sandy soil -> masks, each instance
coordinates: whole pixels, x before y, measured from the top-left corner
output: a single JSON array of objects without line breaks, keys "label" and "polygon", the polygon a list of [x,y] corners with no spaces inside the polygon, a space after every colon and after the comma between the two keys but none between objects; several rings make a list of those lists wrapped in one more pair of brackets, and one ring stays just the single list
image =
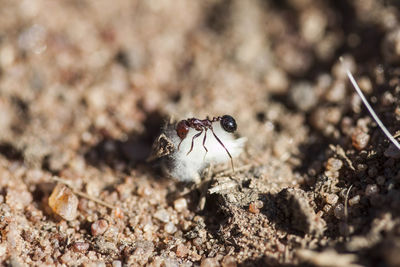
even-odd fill
[{"label": "sandy soil", "polygon": [[[126,266],[144,265],[164,266],[400,266],[400,191],[399,152],[390,143],[371,118],[348,81],[338,59],[342,55],[345,63],[355,74],[365,94],[384,123],[393,134],[398,134],[400,115],[400,28],[398,2],[390,0],[321,1],[305,0],[268,1],[213,0],[197,1],[175,0],[92,1],[2,0],[0,13],[0,261],[8,266],[45,265]],[[248,138],[245,151],[235,162],[236,171],[232,173],[229,164],[213,166],[205,171],[201,184],[183,183],[166,177],[159,169],[160,160],[145,162],[165,121],[193,117],[219,116],[224,114],[233,115],[238,123],[238,135]],[[66,203],[68,208],[54,213]]]}]

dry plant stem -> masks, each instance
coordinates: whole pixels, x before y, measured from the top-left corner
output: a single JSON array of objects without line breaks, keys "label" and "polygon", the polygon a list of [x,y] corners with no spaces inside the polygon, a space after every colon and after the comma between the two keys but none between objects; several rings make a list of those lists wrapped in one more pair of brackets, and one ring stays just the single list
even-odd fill
[{"label": "dry plant stem", "polygon": [[348,190],[345,197],[345,205],[344,209],[345,215],[346,233],[346,236],[348,236],[348,230],[347,232],[348,226],[348,202],[349,194],[351,190],[353,185],[351,185]]},{"label": "dry plant stem", "polygon": [[338,145],[335,147],[336,146],[332,145],[333,144],[329,145],[330,149],[345,160],[350,168],[354,171],[355,171],[355,169],[351,161],[347,156],[345,153],[344,149]]},{"label": "dry plant stem", "polygon": [[91,196],[76,189],[70,184],[70,182],[64,179],[56,177],[52,177],[52,179],[56,181],[66,185],[72,189],[73,193],[79,196],[90,200],[101,205],[111,209],[115,209],[116,207],[95,197]]},{"label": "dry plant stem", "polygon": [[220,192],[224,190],[230,189],[235,187],[238,186],[237,182],[233,181],[229,181],[229,182],[224,183],[208,189],[208,193],[211,194],[219,193]]},{"label": "dry plant stem", "polygon": [[210,164],[207,170],[207,172],[206,176],[204,180],[200,185],[199,188],[201,192],[199,193],[201,193],[198,205],[197,207],[198,211],[203,211],[206,203],[206,196],[208,189],[210,186],[213,180],[212,172],[213,164]]},{"label": "dry plant stem", "polygon": [[397,141],[390,133],[378,117],[366,99],[364,95],[358,85],[349,69],[344,66],[342,57],[339,58],[342,64],[346,71],[347,75],[356,91],[367,108],[373,118],[374,119],[385,134],[396,147],[400,150],[400,145]]},{"label": "dry plant stem", "polygon": [[248,164],[237,168],[236,169],[235,171],[232,171],[232,169],[223,171],[215,174],[215,178],[216,177],[226,176],[234,173],[235,172],[245,171],[249,169],[255,165],[252,164]]}]

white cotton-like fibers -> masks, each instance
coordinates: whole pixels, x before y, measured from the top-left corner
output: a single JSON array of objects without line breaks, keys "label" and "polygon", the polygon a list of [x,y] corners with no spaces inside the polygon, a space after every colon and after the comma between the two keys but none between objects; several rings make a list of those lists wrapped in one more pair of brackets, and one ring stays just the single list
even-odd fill
[{"label": "white cotton-like fibers", "polygon": [[[230,158],[228,154],[221,144],[218,142],[210,129],[206,131],[207,136],[205,142],[205,146],[208,150],[207,154],[203,146],[203,142],[205,131],[198,137],[194,139],[193,146],[193,150],[188,154],[191,147],[193,136],[200,132],[192,128],[191,127],[186,137],[182,142],[178,151],[178,146],[181,140],[177,134],[175,128],[171,127],[170,129],[167,129],[166,134],[170,139],[174,145],[175,151],[170,155],[171,163],[169,174],[173,177],[182,181],[199,181],[201,172],[205,167],[211,163],[223,163],[230,162]],[[214,122],[213,125],[214,132],[230,153],[233,158],[237,157],[242,151],[247,138],[241,138],[235,139],[234,135],[226,131],[221,127],[220,122]]]}]

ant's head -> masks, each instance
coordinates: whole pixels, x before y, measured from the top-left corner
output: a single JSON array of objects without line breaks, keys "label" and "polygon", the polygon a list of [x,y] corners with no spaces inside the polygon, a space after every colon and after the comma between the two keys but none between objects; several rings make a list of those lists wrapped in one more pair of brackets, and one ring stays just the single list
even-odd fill
[{"label": "ant's head", "polygon": [[177,124],[176,129],[177,134],[182,140],[186,137],[189,130],[189,126],[187,121],[186,120],[182,120]]},{"label": "ant's head", "polygon": [[228,115],[223,115],[220,121],[220,123],[221,125],[224,130],[228,132],[232,133],[237,130],[237,125],[235,120],[232,116]]}]

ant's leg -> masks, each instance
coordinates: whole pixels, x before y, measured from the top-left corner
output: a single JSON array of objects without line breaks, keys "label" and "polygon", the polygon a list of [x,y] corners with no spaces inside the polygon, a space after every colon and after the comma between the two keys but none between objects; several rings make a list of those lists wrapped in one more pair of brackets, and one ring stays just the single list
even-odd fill
[{"label": "ant's leg", "polygon": [[180,146],[182,142],[184,139],[185,138],[181,139],[181,140],[178,146],[178,152],[180,147]]},{"label": "ant's leg", "polygon": [[233,161],[232,157],[230,153],[219,138],[217,136],[213,130],[213,128],[210,128],[213,134],[216,139],[222,146],[225,150],[230,158],[231,162],[232,169],[234,172],[234,168]]},{"label": "ant's leg", "polygon": [[188,151],[187,156],[193,149],[194,143],[194,139],[198,137],[202,134],[203,130],[203,128],[200,132],[193,136],[190,150]]},{"label": "ant's leg", "polygon": [[204,136],[203,141],[203,146],[206,151],[205,155],[204,153],[203,162],[208,152],[208,150],[205,145],[206,138],[207,134],[207,130],[208,130],[206,127]]}]

